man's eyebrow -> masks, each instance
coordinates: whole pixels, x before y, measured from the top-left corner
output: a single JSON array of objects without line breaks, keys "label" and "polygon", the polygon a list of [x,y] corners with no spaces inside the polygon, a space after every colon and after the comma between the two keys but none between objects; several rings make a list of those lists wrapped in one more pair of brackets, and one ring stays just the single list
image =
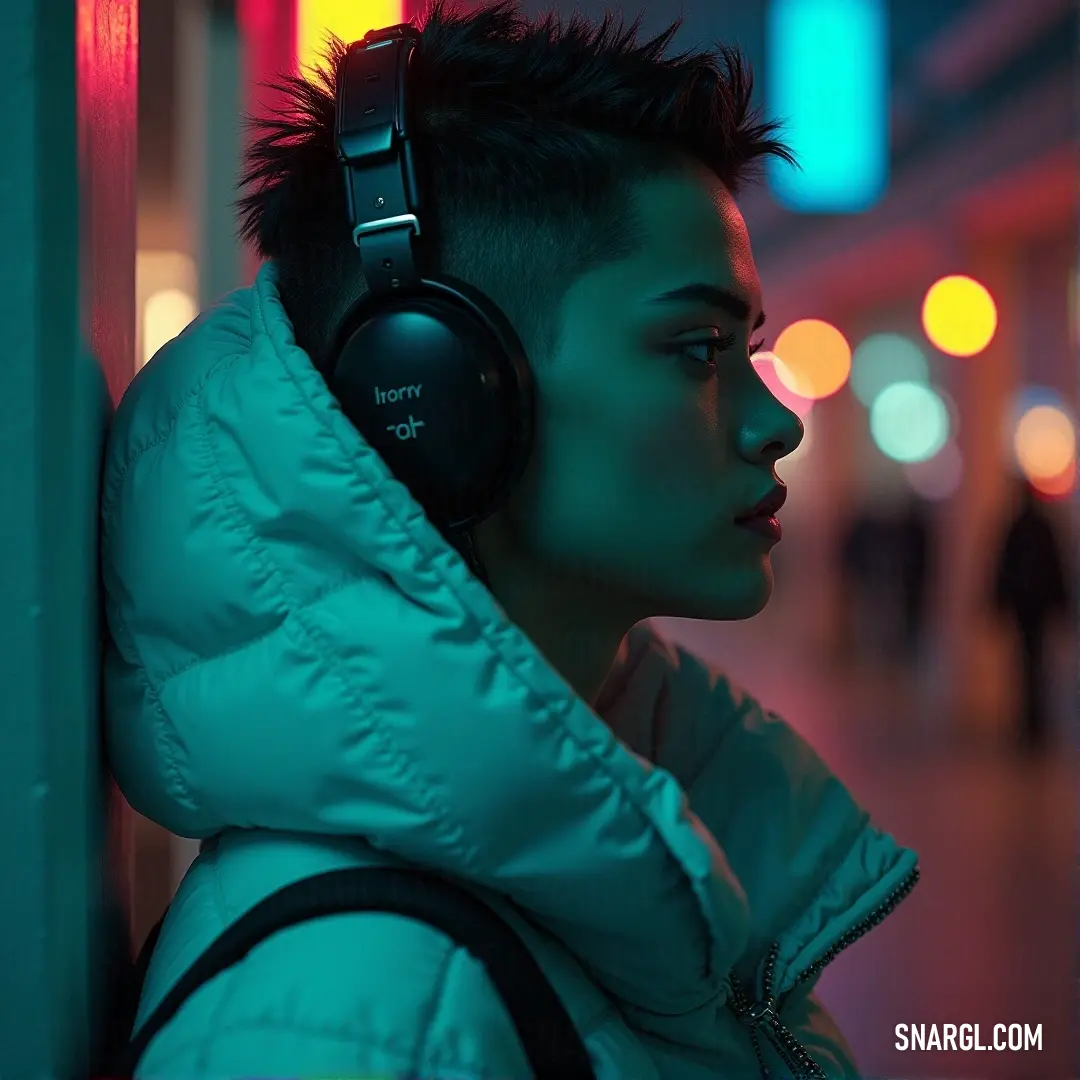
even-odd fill
[{"label": "man's eyebrow", "polygon": [[[707,283],[701,282],[686,285],[669,291],[652,298],[649,303],[698,303],[725,311],[736,319],[745,321],[749,316],[751,308],[746,299],[729,289]],[[764,324],[766,316],[763,311],[758,317],[752,329],[757,330]]]}]

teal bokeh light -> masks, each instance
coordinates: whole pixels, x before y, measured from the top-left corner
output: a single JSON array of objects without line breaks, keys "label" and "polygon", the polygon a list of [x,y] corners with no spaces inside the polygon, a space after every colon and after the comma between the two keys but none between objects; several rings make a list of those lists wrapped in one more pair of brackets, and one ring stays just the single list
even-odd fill
[{"label": "teal bokeh light", "polygon": [[934,457],[946,444],[949,434],[949,418],[948,409],[942,397],[930,386],[916,382],[901,382],[890,385],[876,397],[870,410],[870,431],[874,442],[884,455],[896,461],[907,464],[926,461]]},{"label": "teal bokeh light", "polygon": [[767,13],[766,103],[769,114],[784,121],[784,138],[796,154],[801,170],[770,159],[767,169],[770,187],[780,203],[797,212],[849,213],[867,210],[881,198],[888,184],[889,150],[889,86],[887,12],[884,0],[771,0]]},{"label": "teal bokeh light", "polygon": [[851,390],[863,405],[870,408],[878,395],[890,385],[901,382],[927,383],[929,379],[929,365],[925,355],[916,343],[901,335],[893,333],[878,333],[865,338],[854,350],[850,380]]}]

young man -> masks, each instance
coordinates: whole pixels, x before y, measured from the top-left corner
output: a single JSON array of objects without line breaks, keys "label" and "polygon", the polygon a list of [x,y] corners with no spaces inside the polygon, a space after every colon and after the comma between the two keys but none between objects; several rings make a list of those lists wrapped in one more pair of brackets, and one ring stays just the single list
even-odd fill
[{"label": "young man", "polygon": [[[103,507],[103,563],[111,641],[106,678],[109,748],[115,774],[133,807],[175,833],[208,839],[169,911],[143,993],[140,1025],[202,951],[247,910],[285,885],[337,867],[408,866],[450,876],[487,901],[523,937],[569,1013],[600,1079],[856,1075],[847,1046],[812,991],[823,965],[887,914],[916,882],[915,856],[878,831],[795,732],[700,661],[636,624],[651,616],[747,619],[767,603],[781,493],[773,465],[799,443],[800,422],[771,396],[750,363],[763,317],[760,285],[735,194],[756,159],[788,153],[750,110],[750,77],[734,50],[662,59],[675,27],[643,46],[611,22],[529,23],[507,2],[459,16],[435,5],[409,68],[415,159],[425,216],[416,249],[429,270],[465,281],[497,304],[522,341],[536,385],[536,427],[526,472],[506,503],[474,529],[463,560],[341,410],[327,386],[341,325],[366,288],[335,152],[335,52],[322,83],[291,82],[294,113],[274,120],[250,154],[242,223],[269,261],[256,282],[204,315],[141,372],[120,407],[108,450]],[[153,1042],[140,1064],[143,1076],[527,1078],[531,1070],[499,995],[477,960],[433,926],[397,915],[354,912],[283,929],[194,995]]]}]

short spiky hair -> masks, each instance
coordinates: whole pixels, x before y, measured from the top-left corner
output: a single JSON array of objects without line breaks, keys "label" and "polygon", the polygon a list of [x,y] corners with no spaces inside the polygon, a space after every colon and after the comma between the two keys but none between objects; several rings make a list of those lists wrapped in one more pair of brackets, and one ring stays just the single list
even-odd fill
[{"label": "short spiky hair", "polygon": [[[627,28],[609,13],[596,25],[577,13],[565,25],[554,12],[530,23],[514,0],[498,0],[469,13],[450,11],[443,0],[434,0],[420,24],[422,36],[410,68],[417,167],[425,217],[424,268],[463,279],[491,297],[514,324],[533,360],[554,344],[555,313],[564,291],[587,269],[632,254],[640,244],[630,196],[635,182],[694,158],[710,169],[734,195],[758,161],[768,154],[792,161],[775,128],[751,109],[752,76],[738,49],[726,46],[664,58],[679,21],[645,44],[636,42],[640,18]],[[334,146],[336,72],[345,46],[332,39],[324,67],[312,81],[293,76],[280,82],[287,110],[260,124],[246,159],[239,209],[242,235],[278,265],[279,287],[300,343],[322,369],[338,322],[366,288],[347,222],[344,185]]]}]

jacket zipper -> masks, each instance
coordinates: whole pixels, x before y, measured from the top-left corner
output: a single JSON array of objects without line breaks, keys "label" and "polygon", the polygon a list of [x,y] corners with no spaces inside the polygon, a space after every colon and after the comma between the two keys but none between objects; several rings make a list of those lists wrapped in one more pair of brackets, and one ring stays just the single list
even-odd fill
[{"label": "jacket zipper", "polygon": [[[788,1068],[792,1070],[790,1080],[827,1080],[827,1075],[778,1016],[783,1002],[778,1002],[773,991],[776,964],[779,953],[779,943],[774,943],[769,950],[763,966],[762,1000],[754,1002],[733,978],[730,1004],[740,1021],[748,1028],[763,1080],[771,1080],[758,1035],[759,1031],[763,1033]],[[817,975],[844,950],[883,921],[912,890],[919,880],[920,872],[916,866],[900,883],[871,913],[848,931],[816,961],[795,978],[792,989]]]}]

